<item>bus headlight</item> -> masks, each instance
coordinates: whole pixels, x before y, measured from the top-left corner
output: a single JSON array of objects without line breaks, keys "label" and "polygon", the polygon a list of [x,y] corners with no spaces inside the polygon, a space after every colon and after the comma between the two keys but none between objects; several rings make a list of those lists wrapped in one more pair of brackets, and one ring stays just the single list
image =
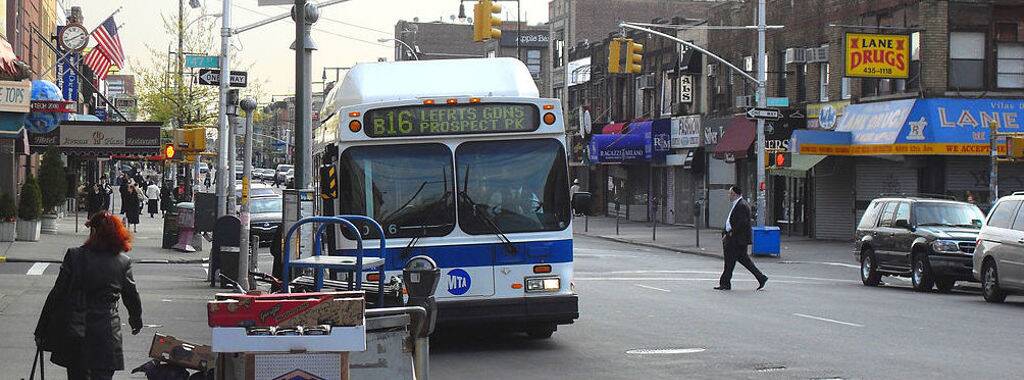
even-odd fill
[{"label": "bus headlight", "polygon": [[555,292],[561,289],[560,278],[556,277],[534,277],[525,279],[526,288],[526,292]]}]

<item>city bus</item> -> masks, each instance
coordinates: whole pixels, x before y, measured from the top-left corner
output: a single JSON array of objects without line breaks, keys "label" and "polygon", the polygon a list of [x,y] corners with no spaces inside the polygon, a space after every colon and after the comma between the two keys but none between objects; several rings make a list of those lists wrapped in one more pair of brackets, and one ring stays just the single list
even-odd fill
[{"label": "city bus", "polygon": [[[526,65],[511,58],[464,59],[367,63],[355,65],[326,97],[313,138],[314,165],[336,165],[337,199],[320,199],[317,213],[366,215],[381,223],[386,239],[386,277],[400,276],[402,268],[411,257],[428,256],[436,262],[442,273],[436,291],[439,326],[484,325],[522,331],[535,338],[549,338],[559,325],[569,324],[578,318],[578,300],[572,283],[573,261],[572,220],[563,115],[559,99],[541,98]],[[342,231],[335,234],[336,249],[347,255],[355,247],[353,234]],[[367,240],[368,253],[379,247],[375,228],[355,222]]]}]

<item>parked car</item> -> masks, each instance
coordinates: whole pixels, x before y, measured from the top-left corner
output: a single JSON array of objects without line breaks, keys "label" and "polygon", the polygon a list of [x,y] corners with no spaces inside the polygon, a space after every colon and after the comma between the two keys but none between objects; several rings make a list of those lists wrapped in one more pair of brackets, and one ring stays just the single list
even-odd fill
[{"label": "parked car", "polygon": [[275,185],[285,183],[286,178],[285,176],[288,171],[293,169],[294,166],[289,164],[278,164],[275,171],[274,181]]},{"label": "parked car", "polygon": [[274,196],[268,196],[256,197],[251,200],[250,207],[250,235],[258,237],[261,246],[269,246],[273,238],[274,232],[281,225],[283,212],[282,196],[276,195]]},{"label": "parked car", "polygon": [[985,218],[980,209],[973,204],[946,199],[912,196],[877,198],[870,203],[857,228],[854,256],[861,266],[861,277],[864,285],[875,286],[879,284],[882,276],[899,276],[910,277],[915,291],[929,291],[934,285],[940,292],[950,292],[957,281],[974,281],[972,256],[975,251],[976,241]]},{"label": "parked car", "polygon": [[973,276],[982,283],[983,296],[986,301],[996,303],[1004,301],[1008,294],[1024,294],[1024,206],[1024,192],[1017,192],[1012,195],[1000,198],[991,211],[985,225],[981,230],[977,240],[977,247],[973,261]]},{"label": "parked car", "polygon": [[[268,197],[279,196],[274,190],[271,186],[265,184],[257,183],[250,183],[250,198]],[[241,181],[236,181],[235,192],[236,200],[241,200],[241,188],[242,186]]]},{"label": "parked car", "polygon": [[288,188],[294,188],[294,169],[289,169],[285,174],[283,184]]}]

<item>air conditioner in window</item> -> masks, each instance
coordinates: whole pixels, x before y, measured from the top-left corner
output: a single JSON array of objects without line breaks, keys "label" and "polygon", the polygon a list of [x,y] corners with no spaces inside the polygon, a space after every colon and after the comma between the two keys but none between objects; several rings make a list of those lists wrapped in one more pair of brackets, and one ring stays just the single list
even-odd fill
[{"label": "air conditioner in window", "polygon": [[718,65],[714,63],[712,63],[707,65],[707,76],[710,77],[714,77],[718,75],[717,71]]},{"label": "air conditioner in window", "polygon": [[825,63],[829,62],[829,45],[825,45],[820,47],[807,49],[807,54],[806,58],[807,62]]},{"label": "air conditioner in window", "polygon": [[805,49],[801,48],[789,48],[785,50],[785,64],[797,63],[801,63],[805,62]]},{"label": "air conditioner in window", "polygon": [[638,85],[640,89],[652,89],[656,87],[656,79],[652,73],[647,75],[643,75],[638,78]]},{"label": "air conditioner in window", "polygon": [[804,62],[807,63],[811,63],[816,61],[814,61],[815,55],[815,49],[817,48],[808,48],[804,49]]},{"label": "air conditioner in window", "polygon": [[734,106],[738,108],[747,108],[754,106],[753,96],[736,96]]}]

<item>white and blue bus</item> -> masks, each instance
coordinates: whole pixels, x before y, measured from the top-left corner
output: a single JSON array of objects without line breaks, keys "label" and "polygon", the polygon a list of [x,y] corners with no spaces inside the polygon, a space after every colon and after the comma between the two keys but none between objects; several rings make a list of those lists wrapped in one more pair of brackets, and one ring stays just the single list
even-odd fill
[{"label": "white and blue bus", "polygon": [[[437,292],[439,326],[479,324],[516,329],[541,338],[549,337],[558,325],[571,323],[578,318],[578,301],[573,285],[573,249],[568,172],[561,105],[557,99],[540,98],[530,73],[520,61],[509,58],[492,58],[356,64],[325,99],[320,126],[314,130],[314,161],[318,164],[337,163],[338,198],[318,206],[333,214],[367,215],[382,224],[388,242],[386,277],[398,276],[409,258],[422,255],[430,256],[442,270]],[[375,230],[357,222],[356,226],[369,236],[367,247],[376,247]],[[351,235],[337,235],[336,244],[344,250],[354,247]]]}]

